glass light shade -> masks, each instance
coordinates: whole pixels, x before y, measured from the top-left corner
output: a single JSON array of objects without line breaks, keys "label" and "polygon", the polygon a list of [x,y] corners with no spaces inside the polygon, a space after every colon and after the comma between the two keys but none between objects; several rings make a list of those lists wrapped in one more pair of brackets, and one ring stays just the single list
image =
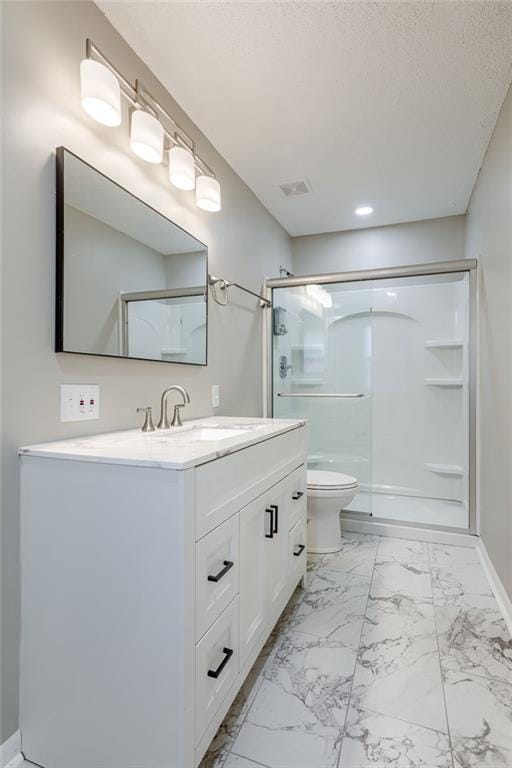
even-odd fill
[{"label": "glass light shade", "polygon": [[84,59],[80,66],[81,88],[81,96],[82,106],[89,115],[98,122],[106,126],[113,127],[121,124],[121,98],[119,82],[113,73],[104,65],[92,59]]},{"label": "glass light shade", "polygon": [[196,202],[199,208],[211,212],[218,212],[221,208],[221,198],[220,185],[218,181],[212,177],[203,175],[199,175],[196,180]]},{"label": "glass light shade", "polygon": [[147,112],[141,110],[133,109],[131,113],[130,144],[132,151],[145,161],[155,164],[161,163],[163,158],[164,136],[163,125],[152,115]]},{"label": "glass light shade", "polygon": [[194,158],[191,152],[184,148],[179,146],[175,146],[169,150],[169,179],[172,184],[178,188],[184,190],[190,190],[194,189],[196,183]]}]

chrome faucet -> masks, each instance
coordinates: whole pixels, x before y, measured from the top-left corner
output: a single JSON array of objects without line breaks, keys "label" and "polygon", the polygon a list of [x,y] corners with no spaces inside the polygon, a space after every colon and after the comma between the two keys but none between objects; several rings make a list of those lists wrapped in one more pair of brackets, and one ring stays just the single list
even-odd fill
[{"label": "chrome faucet", "polygon": [[[157,426],[158,429],[167,429],[172,426],[179,427],[183,425],[181,417],[180,411],[186,404],[190,403],[190,397],[187,391],[179,385],[172,385],[163,391],[161,398],[161,410],[160,419]],[[174,391],[176,391],[180,393],[183,399],[183,403],[179,403],[174,405],[173,419],[169,424],[167,402],[169,394]]]}]

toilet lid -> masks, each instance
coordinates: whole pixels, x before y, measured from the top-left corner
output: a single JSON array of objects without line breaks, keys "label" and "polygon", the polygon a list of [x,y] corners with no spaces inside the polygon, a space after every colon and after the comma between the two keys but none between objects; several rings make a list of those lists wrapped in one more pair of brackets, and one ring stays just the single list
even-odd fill
[{"label": "toilet lid", "polygon": [[313,470],[307,470],[307,486],[312,489],[337,489],[353,487],[357,487],[358,483],[357,479],[351,476],[341,473],[331,471]]}]

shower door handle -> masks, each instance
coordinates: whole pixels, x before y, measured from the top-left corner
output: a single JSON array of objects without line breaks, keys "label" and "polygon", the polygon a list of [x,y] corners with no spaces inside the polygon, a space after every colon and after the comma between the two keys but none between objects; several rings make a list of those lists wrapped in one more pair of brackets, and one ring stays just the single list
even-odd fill
[{"label": "shower door handle", "polygon": [[304,397],[327,398],[359,398],[366,397],[364,393],[307,393],[277,393],[277,397]]}]

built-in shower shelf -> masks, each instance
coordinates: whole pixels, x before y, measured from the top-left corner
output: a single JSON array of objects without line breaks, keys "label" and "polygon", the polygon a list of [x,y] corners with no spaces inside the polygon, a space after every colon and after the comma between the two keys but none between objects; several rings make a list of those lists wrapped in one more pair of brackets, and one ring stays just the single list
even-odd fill
[{"label": "built-in shower shelf", "polygon": [[428,386],[432,386],[450,388],[462,388],[464,384],[463,379],[457,378],[426,378],[424,383]]},{"label": "built-in shower shelf", "polygon": [[450,339],[441,339],[435,340],[426,340],[424,344],[425,348],[429,348],[433,349],[437,348],[442,349],[453,349],[462,348],[464,344],[463,340],[457,339],[454,340]]},{"label": "built-in shower shelf", "polygon": [[425,468],[428,470],[437,474],[453,476],[462,476],[464,472],[463,471],[463,467],[459,465],[443,464],[429,463],[425,463]]}]

